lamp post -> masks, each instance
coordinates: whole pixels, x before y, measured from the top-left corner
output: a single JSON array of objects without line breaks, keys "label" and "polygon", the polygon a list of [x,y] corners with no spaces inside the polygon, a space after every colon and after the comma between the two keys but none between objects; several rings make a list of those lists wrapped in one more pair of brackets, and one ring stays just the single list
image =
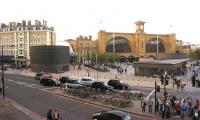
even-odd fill
[{"label": "lamp post", "polygon": [[2,74],[2,80],[1,78],[2,82],[2,91],[3,99],[5,99],[5,92],[4,79],[4,74],[3,61],[4,63],[3,58],[3,44],[2,47],[2,59],[1,64],[2,68],[1,66]]},{"label": "lamp post", "polygon": [[96,73],[97,77],[96,75],[97,79],[98,82],[98,54],[96,52],[96,68],[97,66],[96,71]]}]

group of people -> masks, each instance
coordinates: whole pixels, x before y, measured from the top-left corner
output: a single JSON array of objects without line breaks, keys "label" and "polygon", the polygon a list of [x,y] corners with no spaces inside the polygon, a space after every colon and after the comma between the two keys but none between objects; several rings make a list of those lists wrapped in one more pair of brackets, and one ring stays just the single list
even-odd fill
[{"label": "group of people", "polygon": [[[193,118],[195,115],[195,111],[198,111],[200,107],[200,103],[198,99],[194,100],[190,97],[184,98],[179,98],[174,95],[172,96],[169,95],[168,97],[160,101],[157,100],[156,103],[156,111],[161,114],[161,117],[164,118],[170,118],[171,114],[174,116],[179,116],[183,118],[186,116]],[[146,107],[147,105],[149,109],[149,113],[152,113],[152,107],[154,103],[151,99],[150,97],[149,99],[145,99],[141,100],[141,105],[142,111],[144,114]]]},{"label": "group of people", "polygon": [[186,114],[190,117],[193,117],[195,113],[196,110],[200,110],[199,109],[200,104],[198,99],[194,100],[190,97],[185,98],[187,99],[183,98],[179,98],[179,100],[176,96],[172,96],[170,99],[170,102],[173,110],[175,110],[176,114],[176,115],[180,116],[180,114],[183,118]]},{"label": "group of people", "polygon": [[56,109],[52,110],[54,109],[50,109],[47,114],[47,120],[60,120],[60,115],[59,113]]},{"label": "group of people", "polygon": [[127,66],[124,68],[119,66],[117,69],[118,74],[123,74],[123,73],[127,74]]},{"label": "group of people", "polygon": [[141,99],[141,104],[142,112],[145,112],[146,107],[148,104],[149,112],[152,113],[153,102],[150,97],[148,100],[143,99],[142,101]]}]

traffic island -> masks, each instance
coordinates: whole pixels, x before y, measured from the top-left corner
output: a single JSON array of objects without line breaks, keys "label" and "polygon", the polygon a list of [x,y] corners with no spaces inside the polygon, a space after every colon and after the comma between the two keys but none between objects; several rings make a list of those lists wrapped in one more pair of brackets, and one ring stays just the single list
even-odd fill
[{"label": "traffic island", "polygon": [[136,110],[141,108],[136,108],[135,109],[133,104],[130,106],[123,107],[117,106],[115,106],[111,104],[107,104],[100,102],[101,101],[105,101],[101,98],[96,98],[99,100],[101,100],[100,101],[89,99],[88,98],[80,97],[77,95],[71,95],[66,93],[66,91],[62,91],[59,89],[60,90],[56,90],[51,93],[57,95],[58,95],[71,99],[79,101],[90,104],[106,108],[110,109],[114,109],[126,112],[130,114],[144,117],[150,119],[158,119],[160,118],[152,114],[149,115],[147,114],[136,112],[134,112],[134,109]]}]

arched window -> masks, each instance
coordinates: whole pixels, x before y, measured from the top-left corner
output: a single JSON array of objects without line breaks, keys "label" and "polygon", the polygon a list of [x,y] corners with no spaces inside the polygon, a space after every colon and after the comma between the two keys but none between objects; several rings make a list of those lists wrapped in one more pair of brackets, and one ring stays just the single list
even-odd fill
[{"label": "arched window", "polygon": [[[161,39],[156,40],[158,39],[156,38],[154,38],[150,40],[146,43],[146,52],[149,53],[163,52],[165,52],[165,48],[162,42],[161,43]],[[157,48],[158,46],[158,50],[157,52]]]},{"label": "arched window", "polygon": [[106,52],[112,52],[113,54],[113,50],[115,53],[131,53],[131,49],[128,42],[127,43],[128,40],[124,38],[120,37],[116,37],[116,39],[115,37],[113,41],[113,39],[108,42],[106,46]]}]

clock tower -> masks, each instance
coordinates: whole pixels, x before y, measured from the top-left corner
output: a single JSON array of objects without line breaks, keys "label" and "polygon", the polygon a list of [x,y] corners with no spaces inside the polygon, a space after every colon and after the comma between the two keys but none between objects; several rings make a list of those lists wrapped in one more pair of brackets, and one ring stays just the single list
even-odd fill
[{"label": "clock tower", "polygon": [[141,21],[137,21],[136,23],[135,21],[136,27],[136,33],[144,33],[144,26],[145,22]]}]

